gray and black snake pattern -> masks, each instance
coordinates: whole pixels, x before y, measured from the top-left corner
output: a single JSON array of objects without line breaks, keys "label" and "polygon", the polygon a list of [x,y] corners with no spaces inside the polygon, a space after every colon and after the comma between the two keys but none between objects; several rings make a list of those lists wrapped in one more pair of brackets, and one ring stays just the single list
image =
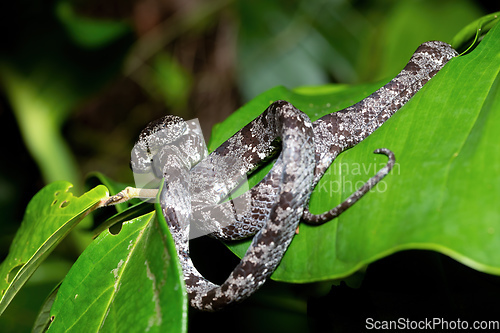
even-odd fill
[{"label": "gray and black snake pattern", "polygon": [[[338,206],[323,214],[313,215],[307,209],[308,200],[313,189],[332,162],[341,152],[356,145],[378,128],[398,110],[457,53],[446,43],[434,41],[424,43],[417,49],[404,69],[390,82],[366,98],[350,107],[324,116],[313,123],[305,114],[286,101],[277,101],[270,105],[267,110],[235,134],[207,157],[197,150],[200,144],[194,136],[182,147],[165,144],[169,140],[175,140],[175,135],[164,142],[150,142],[153,133],[165,129],[169,132],[184,131],[178,117],[168,116],[150,124],[142,133],[137,143],[143,151],[137,153],[135,169],[150,169],[152,161],[158,161],[162,168],[164,183],[160,195],[161,208],[172,234],[182,268],[190,303],[195,308],[211,311],[217,310],[229,304],[243,300],[259,288],[277,267],[295,233],[301,218],[308,223],[319,224],[332,219],[349,207],[389,172],[394,162],[394,155],[385,148],[374,151],[389,156],[388,165],[381,170],[360,189]],[[224,283],[219,286],[207,280],[196,270],[189,256],[189,232],[192,216],[202,216],[211,228],[212,236],[227,240],[239,239],[255,235],[245,255]],[[220,203],[229,194],[212,184],[225,181],[228,189],[234,188],[243,176],[255,169],[261,161],[276,150],[275,143],[277,138],[281,138],[281,150],[271,170],[262,181],[241,196],[247,200],[243,211],[234,212],[234,201],[230,200]],[[234,219],[230,225],[222,225],[209,214],[215,209]],[[206,178],[207,170],[212,170],[211,176]],[[207,198],[212,201],[207,205]]]}]

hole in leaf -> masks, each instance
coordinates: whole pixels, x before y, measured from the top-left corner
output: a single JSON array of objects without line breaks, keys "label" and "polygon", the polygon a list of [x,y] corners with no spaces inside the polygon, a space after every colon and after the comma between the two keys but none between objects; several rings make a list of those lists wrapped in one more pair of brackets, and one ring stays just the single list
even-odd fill
[{"label": "hole in leaf", "polygon": [[58,200],[56,199],[52,202],[51,206],[57,205],[56,204]]},{"label": "hole in leaf", "polygon": [[57,191],[53,194],[56,196],[58,196],[60,193],[60,191]]},{"label": "hole in leaf", "polygon": [[20,264],[12,268],[8,274],[7,281],[10,284],[13,280],[16,275],[23,266],[25,264]]},{"label": "hole in leaf", "polygon": [[68,206],[70,203],[70,201],[66,201],[66,200],[62,202],[60,206],[60,208],[64,208]]},{"label": "hole in leaf", "polygon": [[109,228],[109,232],[113,235],[118,235],[120,232],[122,228],[122,223],[118,223],[114,225]]},{"label": "hole in leaf", "polygon": [[122,223],[117,223],[115,224],[109,228],[109,233],[112,233],[110,234],[115,235],[119,234],[122,228]]}]

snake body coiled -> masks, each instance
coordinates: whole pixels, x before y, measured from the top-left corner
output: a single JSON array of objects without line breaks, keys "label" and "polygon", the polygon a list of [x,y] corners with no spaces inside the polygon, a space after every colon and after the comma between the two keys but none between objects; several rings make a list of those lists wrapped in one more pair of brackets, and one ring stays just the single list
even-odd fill
[{"label": "snake body coiled", "polygon": [[[337,216],[349,207],[389,172],[395,157],[390,151],[383,149],[375,151],[389,156],[388,165],[344,202],[324,214],[312,215],[307,208],[309,197],[314,187],[339,153],[359,143],[379,127],[398,110],[457,53],[446,43],[434,41],[422,44],[415,52],[406,66],[393,80],[360,102],[343,110],[329,114],[312,123],[308,116],[286,101],[274,102],[259,116],[239,131],[208,156],[196,151],[201,145],[195,137],[186,141],[182,147],[167,144],[168,140],[175,140],[175,135],[162,142],[152,143],[148,141],[155,132],[166,129],[170,131],[179,130],[178,118],[167,117],[148,125],[139,138],[138,143],[143,151],[138,153],[140,164],[137,168],[149,169],[154,162],[161,166],[164,183],[160,196],[161,208],[173,237],[183,272],[190,303],[193,307],[203,310],[213,311],[246,298],[261,286],[278,265],[292,239],[301,218],[306,222],[320,224]],[[245,255],[224,283],[219,286],[205,279],[195,268],[189,255],[189,233],[193,216],[203,217],[211,229],[212,236],[228,240],[239,239],[255,235]],[[260,162],[276,150],[274,143],[279,137],[283,147],[271,170],[262,181],[241,196],[240,200],[246,200],[245,210],[234,211],[235,200],[221,201],[243,176],[257,167]],[[232,218],[230,225],[222,224],[210,214],[215,210]],[[213,184],[227,182],[227,190],[222,190]],[[207,178],[207,170],[213,171]]]}]

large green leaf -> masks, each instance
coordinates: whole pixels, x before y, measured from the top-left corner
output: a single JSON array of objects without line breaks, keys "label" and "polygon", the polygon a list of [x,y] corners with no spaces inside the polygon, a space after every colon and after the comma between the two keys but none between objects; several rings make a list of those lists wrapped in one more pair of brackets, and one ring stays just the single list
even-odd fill
[{"label": "large green leaf", "polygon": [[[500,274],[500,166],[500,149],[495,130],[500,124],[500,88],[498,74],[500,67],[500,26],[497,24],[474,51],[467,55],[454,59],[403,108],[378,130],[358,146],[340,155],[315,190],[311,198],[311,210],[315,213],[325,211],[339,203],[371,176],[385,163],[385,157],[372,155],[374,148],[387,147],[395,152],[398,164],[390,175],[358,203],[338,218],[321,226],[302,226],[272,278],[292,282],[304,282],[343,277],[380,258],[403,249],[428,249],[440,251],[473,268],[493,274]],[[301,89],[290,91],[284,88],[275,88],[259,96],[243,107],[215,129],[210,147],[214,148],[262,111],[274,100],[286,99],[308,114],[314,120],[325,114],[338,110],[363,98],[383,84],[319,89]],[[241,256],[249,245],[249,241],[230,247]]]},{"label": "large green leaf", "polygon": [[181,273],[172,239],[166,228],[164,220],[154,218],[156,213],[152,212],[125,223],[117,236],[105,231],[84,251],[70,271],[61,286],[51,311],[51,315],[54,319],[49,328],[49,332],[119,332],[138,331],[161,332],[184,332],[186,327],[187,300]]},{"label": "large green leaf", "polygon": [[107,189],[103,186],[99,186],[79,197],[75,197],[70,190],[72,186],[69,182],[56,182],[46,186],[34,196],[28,205],[21,225],[11,245],[9,254],[0,266],[0,288],[2,297],[0,301],[0,314],[3,312],[12,299],[41,263],[73,228],[78,224],[92,206],[107,195]]}]

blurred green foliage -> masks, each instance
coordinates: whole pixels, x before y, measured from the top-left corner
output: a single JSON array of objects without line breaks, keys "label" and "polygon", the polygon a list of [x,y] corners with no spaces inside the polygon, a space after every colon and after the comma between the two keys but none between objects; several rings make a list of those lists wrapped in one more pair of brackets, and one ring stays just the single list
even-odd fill
[{"label": "blurred green foliage", "polygon": [[[0,104],[0,140],[5,143],[0,173],[1,252],[4,258],[29,198],[46,183],[62,179],[73,183],[83,191],[83,175],[93,167],[123,182],[131,181],[127,163],[129,149],[138,130],[159,114],[171,112],[189,117],[201,115],[210,106],[201,98],[218,91],[231,93],[211,100],[217,110],[222,100],[237,100],[236,106],[273,86],[284,85],[290,88],[334,82],[347,83],[371,82],[390,77],[399,70],[418,44],[426,40],[437,39],[449,42],[462,27],[486,13],[498,10],[486,1],[451,0],[305,1],[201,1],[190,7],[180,8],[169,2],[151,16],[141,20],[140,3],[128,2],[110,3],[111,12],[97,2],[55,0],[43,1],[3,1],[0,26],[8,38],[3,39],[0,51],[0,81],[2,89]],[[0,320],[0,331],[28,332],[36,312],[27,308],[21,298]],[[49,274],[41,274],[27,287],[54,285],[64,276],[69,266],[63,264]],[[74,242],[62,246],[51,262],[72,261],[82,249],[74,249]],[[229,66],[233,77],[225,81],[199,64],[205,63],[215,68]],[[46,293],[34,294],[29,303],[37,310]],[[147,20],[162,23],[144,33],[138,28]],[[108,93],[114,89],[126,91],[124,95]],[[90,105],[104,105],[93,114]],[[132,84],[119,85],[125,76]],[[234,32],[234,46],[227,31]],[[81,109],[89,111],[83,118],[83,122]],[[138,64],[130,71],[129,63]]]},{"label": "blurred green foliage", "polygon": [[473,2],[465,0],[453,1],[380,1],[362,2],[364,6],[358,7],[349,1],[322,1],[300,2],[295,6],[290,5],[286,6],[279,2],[259,1],[258,6],[253,2],[240,2],[241,23],[238,48],[239,61],[238,66],[239,73],[238,77],[243,96],[248,99],[277,85],[284,85],[291,88],[303,85],[316,85],[334,82],[349,83],[371,82],[394,76],[401,68],[417,46],[428,40],[440,40],[450,42],[453,37],[464,25],[482,15],[481,10]]},{"label": "blurred green foliage", "polygon": [[[117,75],[128,45],[132,42],[129,27],[124,23],[113,22],[114,30],[98,21],[87,21],[86,24],[69,16],[70,4],[61,2],[35,9],[26,5],[26,12],[21,12],[18,29],[10,29],[15,32],[0,59],[1,81],[6,96],[14,113],[26,146],[38,165],[46,182],[65,179],[77,184],[81,183],[81,176],[72,153],[61,134],[61,127],[74,110],[78,102],[96,91],[113,76]],[[84,36],[101,36],[106,35],[105,39],[84,40]],[[68,10],[55,10],[58,8],[65,8]]]}]

